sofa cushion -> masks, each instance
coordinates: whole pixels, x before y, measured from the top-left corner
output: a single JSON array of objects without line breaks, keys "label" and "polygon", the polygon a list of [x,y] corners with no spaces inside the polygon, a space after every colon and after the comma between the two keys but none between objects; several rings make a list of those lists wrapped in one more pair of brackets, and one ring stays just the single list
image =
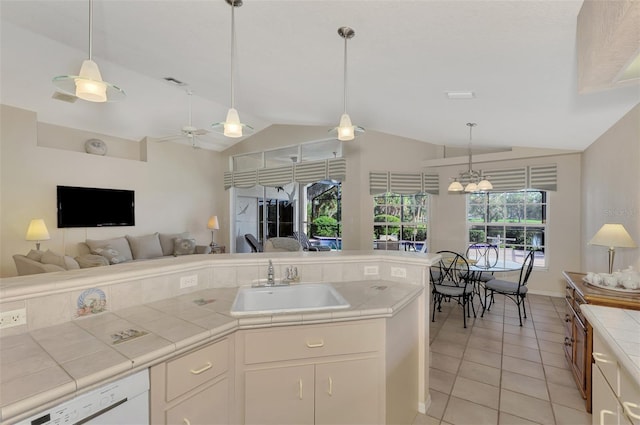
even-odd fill
[{"label": "sofa cushion", "polygon": [[111,245],[106,245],[108,246],[96,248],[94,253],[104,257],[111,264],[117,264],[122,263],[128,261],[124,255],[120,254],[118,250],[114,249]]},{"label": "sofa cushion", "polygon": [[191,237],[187,231],[182,233],[173,233],[169,234],[163,233],[159,233],[159,238],[163,256],[169,256],[174,254],[174,241],[176,238],[187,239]]},{"label": "sofa cushion", "polygon": [[158,233],[151,234],[142,236],[133,236],[127,235],[126,238],[129,243],[134,260],[158,258],[164,255],[161,247]]},{"label": "sofa cushion", "polygon": [[100,255],[94,254],[85,254],[87,255],[76,256],[75,259],[79,265],[80,268],[88,268],[101,266],[105,266],[109,265],[109,260],[104,257]]},{"label": "sofa cushion", "polygon": [[174,250],[173,255],[177,256],[180,255],[190,255],[195,253],[196,249],[196,243],[195,239],[175,238],[174,241]]},{"label": "sofa cushion", "polygon": [[30,250],[30,252],[25,256],[28,258],[35,261],[40,262],[41,262],[42,256],[44,252],[39,250]]},{"label": "sofa cushion", "polygon": [[52,252],[51,250],[48,250],[42,254],[40,262],[44,264],[51,264],[56,265],[65,269],[66,269],[66,265],[63,256]]},{"label": "sofa cushion", "polygon": [[111,238],[113,239],[97,240],[87,239],[86,243],[89,247],[90,251],[94,254],[99,254],[96,251],[97,248],[103,248],[109,244],[113,250],[114,248],[119,254],[125,258],[124,262],[133,260],[133,256],[130,248],[129,243],[125,237]]}]

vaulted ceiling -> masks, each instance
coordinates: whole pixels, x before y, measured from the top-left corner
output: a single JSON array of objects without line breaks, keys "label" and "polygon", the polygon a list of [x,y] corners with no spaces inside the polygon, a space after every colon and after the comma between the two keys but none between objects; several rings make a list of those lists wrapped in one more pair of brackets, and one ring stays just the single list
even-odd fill
[{"label": "vaulted ceiling", "polygon": [[[578,95],[576,63],[576,20],[583,1],[394,0],[386,1],[247,0],[236,11],[237,60],[234,102],[242,120],[261,130],[272,124],[337,126],[343,105],[343,42],[336,30],[345,25],[355,28],[356,36],[348,42],[348,111],[354,123],[371,130],[442,145],[465,146],[468,141],[466,122],[477,122],[473,138],[475,146],[496,147],[524,146],[583,150],[640,101],[640,89],[637,84]],[[160,137],[176,133],[188,120],[186,88],[193,90],[193,125],[202,129],[223,120],[230,103],[230,33],[231,9],[225,0],[94,0],[93,56],[105,80],[117,84],[129,94],[124,102],[99,105],[81,101],[71,104],[52,99],[52,76],[77,73],[83,59],[88,56],[88,0],[2,1],[0,5],[2,24],[2,102],[37,111],[41,120],[138,140],[146,136]],[[202,139],[209,148],[221,151],[239,140],[210,135]],[[450,91],[474,92],[472,100],[450,100],[445,94]],[[188,83],[188,87],[176,87],[163,80],[167,76]]]}]

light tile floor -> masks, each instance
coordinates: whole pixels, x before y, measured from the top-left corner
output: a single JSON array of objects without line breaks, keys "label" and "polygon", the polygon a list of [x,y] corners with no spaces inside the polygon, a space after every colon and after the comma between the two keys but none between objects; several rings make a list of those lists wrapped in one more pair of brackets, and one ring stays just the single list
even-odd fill
[{"label": "light tile floor", "polygon": [[482,317],[468,319],[467,329],[463,329],[462,308],[454,302],[443,303],[442,312],[436,312],[436,322],[430,322],[430,386],[431,404],[426,415],[418,414],[413,424],[471,425],[498,424],[503,425],[520,424],[591,425],[591,415],[586,412],[585,404],[575,384],[563,351],[564,331],[564,298],[529,295],[527,299],[527,319],[519,327],[517,307],[512,301],[502,296],[495,296],[496,303]]}]

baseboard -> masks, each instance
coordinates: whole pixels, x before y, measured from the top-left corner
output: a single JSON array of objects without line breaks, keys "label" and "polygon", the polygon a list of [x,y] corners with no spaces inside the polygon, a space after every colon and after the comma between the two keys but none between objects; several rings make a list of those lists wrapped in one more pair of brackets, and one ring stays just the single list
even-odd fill
[{"label": "baseboard", "polygon": [[425,415],[431,404],[431,398],[430,394],[429,394],[426,401],[424,402],[419,402],[418,405],[418,412]]},{"label": "baseboard", "polygon": [[565,295],[564,292],[544,291],[530,289],[532,288],[529,285],[529,290],[528,292],[529,294],[545,296],[561,298],[564,298]]}]

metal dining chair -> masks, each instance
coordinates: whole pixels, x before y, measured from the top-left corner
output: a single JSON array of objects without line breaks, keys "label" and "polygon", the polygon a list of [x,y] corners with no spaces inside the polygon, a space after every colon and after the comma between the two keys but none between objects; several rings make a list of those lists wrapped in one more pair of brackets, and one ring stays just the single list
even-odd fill
[{"label": "metal dining chair", "polygon": [[436,309],[441,312],[442,301],[454,299],[462,306],[463,312],[463,324],[466,329],[466,319],[470,316],[471,308],[475,318],[476,316],[475,308],[472,303],[473,297],[473,284],[470,273],[468,263],[464,257],[456,252],[448,251],[437,251],[441,258],[437,263],[431,267],[431,280],[433,305],[432,322],[435,322],[435,315]]},{"label": "metal dining chair", "polygon": [[530,251],[528,255],[526,256],[521,268],[518,282],[514,282],[500,279],[494,279],[488,282],[484,285],[485,289],[485,300],[487,300],[487,291],[490,291],[489,302],[485,301],[485,305],[483,305],[483,311],[480,317],[483,317],[485,310],[490,310],[491,306],[494,302],[494,294],[500,294],[505,296],[515,302],[518,308],[520,326],[522,326],[522,317],[527,318],[525,301],[528,290],[527,283],[532,271],[534,259],[535,251]]}]

